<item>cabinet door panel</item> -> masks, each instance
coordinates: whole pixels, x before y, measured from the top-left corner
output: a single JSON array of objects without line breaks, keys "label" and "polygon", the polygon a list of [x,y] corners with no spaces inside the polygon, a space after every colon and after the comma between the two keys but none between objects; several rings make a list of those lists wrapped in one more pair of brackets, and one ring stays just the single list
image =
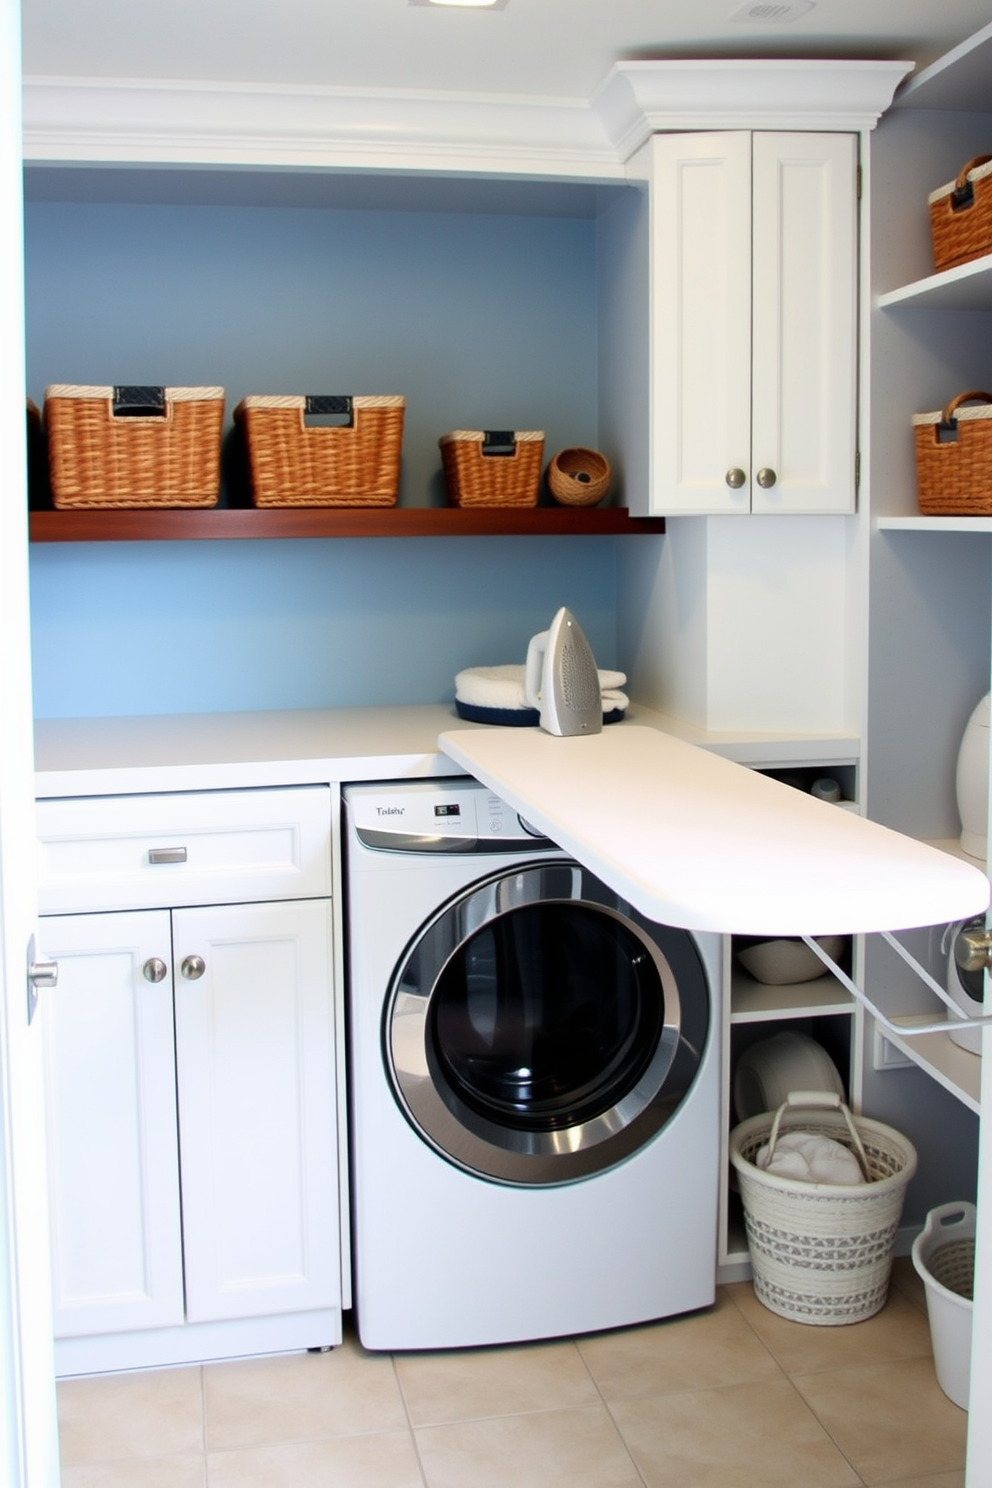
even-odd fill
[{"label": "cabinet door panel", "polygon": [[[315,1309],[340,1302],[340,1283],[331,1000],[330,909],[328,901],[301,902],[176,911],[173,916],[180,1135],[188,1321],[195,1322]],[[203,959],[203,974],[192,981],[181,974],[184,961],[192,955]]]},{"label": "cabinet door panel", "polygon": [[767,467],[776,473],[775,485],[765,488],[752,481],[752,512],[845,512],[854,510],[856,323],[856,141],[853,135],[755,133],[753,137],[753,472]]},{"label": "cabinet door panel", "polygon": [[65,1337],[178,1324],[184,1320],[176,1128],[171,978],[152,984],[141,973],[149,957],[170,961],[169,917],[167,911],[49,918],[40,922],[44,955],[59,961],[59,985],[40,1000],[44,1033],[55,1322],[56,1337]]},{"label": "cabinet door panel", "polygon": [[[750,341],[751,247],[750,134],[738,132],[659,136],[652,142],[651,383],[651,461],[652,511],[660,513],[727,513],[748,511],[750,500]],[[736,489],[726,483],[730,468],[744,472],[744,484]]]}]

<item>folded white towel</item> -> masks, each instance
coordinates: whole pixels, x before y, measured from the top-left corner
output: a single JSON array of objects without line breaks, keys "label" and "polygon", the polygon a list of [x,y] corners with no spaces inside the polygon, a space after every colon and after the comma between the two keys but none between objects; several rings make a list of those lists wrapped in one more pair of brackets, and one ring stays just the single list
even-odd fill
[{"label": "folded white towel", "polygon": [[801,1131],[790,1131],[779,1136],[773,1156],[769,1163],[768,1143],[761,1147],[756,1155],[756,1166],[778,1176],[805,1182],[838,1185],[854,1185],[866,1182],[859,1161],[852,1151],[832,1138]]},{"label": "folded white towel", "polygon": [[[458,700],[470,706],[510,710],[527,708],[524,692],[525,667],[522,663],[468,668],[459,672],[455,679],[455,695]],[[604,713],[627,709],[629,698],[620,690],[626,682],[625,673],[609,670],[598,670]]]}]

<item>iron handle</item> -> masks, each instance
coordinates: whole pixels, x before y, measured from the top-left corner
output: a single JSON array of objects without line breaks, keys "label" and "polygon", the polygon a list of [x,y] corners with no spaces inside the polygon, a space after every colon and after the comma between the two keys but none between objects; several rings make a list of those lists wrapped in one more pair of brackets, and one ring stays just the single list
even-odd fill
[{"label": "iron handle", "polygon": [[166,964],[161,958],[153,957],[145,961],[142,970],[144,978],[149,982],[155,984],[162,982],[167,977],[168,969]]},{"label": "iron handle", "polygon": [[180,969],[183,978],[191,981],[200,979],[205,973],[205,961],[199,955],[189,955],[183,959]]},{"label": "iron handle", "polygon": [[963,929],[956,938],[954,948],[955,963],[961,970],[974,972],[984,970],[992,970],[992,932],[979,928]]},{"label": "iron handle", "polygon": [[746,481],[746,475],[743,469],[737,467],[733,467],[726,472],[725,479],[727,486],[733,489],[739,489],[745,485]]},{"label": "iron handle", "polygon": [[185,846],[168,848],[149,849],[148,856],[148,862],[153,865],[162,864],[185,863],[187,859],[187,850]]},{"label": "iron handle", "polygon": [[775,471],[768,467],[762,467],[757,473],[756,479],[759,486],[765,489],[771,489],[776,483],[777,479],[777,475]]}]

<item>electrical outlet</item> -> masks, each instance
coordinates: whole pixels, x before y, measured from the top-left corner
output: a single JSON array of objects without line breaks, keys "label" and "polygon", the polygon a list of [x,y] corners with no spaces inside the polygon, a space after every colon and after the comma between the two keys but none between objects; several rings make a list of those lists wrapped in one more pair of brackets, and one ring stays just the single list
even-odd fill
[{"label": "electrical outlet", "polygon": [[883,1034],[879,1026],[875,1023],[873,1033],[873,1056],[872,1065],[874,1070],[881,1071],[909,1067],[913,1067],[913,1061]]}]

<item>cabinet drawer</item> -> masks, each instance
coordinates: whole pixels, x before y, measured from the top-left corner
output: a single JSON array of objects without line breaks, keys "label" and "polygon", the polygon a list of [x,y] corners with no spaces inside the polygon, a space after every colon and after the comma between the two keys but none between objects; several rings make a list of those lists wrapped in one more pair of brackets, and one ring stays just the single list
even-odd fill
[{"label": "cabinet drawer", "polygon": [[94,910],[163,907],[326,896],[330,893],[330,787],[317,787],[43,800],[37,804],[40,910],[45,914]]}]

